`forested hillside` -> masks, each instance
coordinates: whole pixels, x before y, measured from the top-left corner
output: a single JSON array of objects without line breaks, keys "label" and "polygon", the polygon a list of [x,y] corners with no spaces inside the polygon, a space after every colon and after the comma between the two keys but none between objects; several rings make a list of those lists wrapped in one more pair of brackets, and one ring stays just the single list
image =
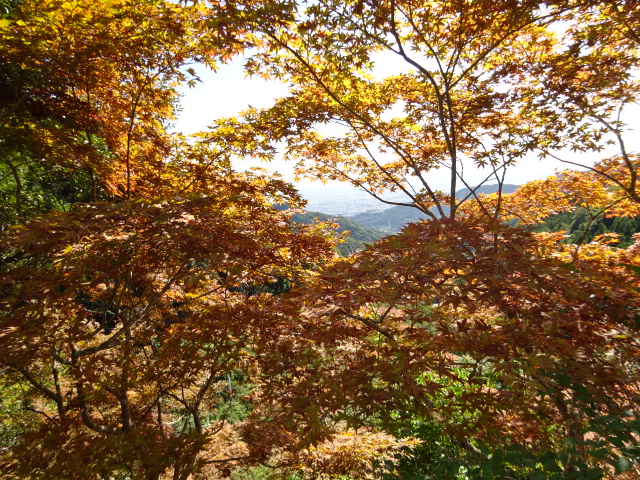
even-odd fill
[{"label": "forested hillside", "polygon": [[372,211],[360,213],[351,216],[350,219],[361,224],[387,232],[387,234],[398,232],[402,227],[411,222],[416,222],[426,218],[426,214],[414,207],[402,206],[395,206],[390,208],[377,211]]},{"label": "forested hillside", "polygon": [[[629,114],[640,92],[640,3],[635,0],[331,0],[318,1],[0,0],[0,479],[5,480],[394,480],[633,480],[640,474],[640,241],[631,235],[640,215],[640,154],[629,145],[639,124]],[[336,253],[335,227],[308,223],[304,201],[291,182],[237,165],[247,159],[269,161],[283,158],[294,163],[296,176],[325,181],[339,180],[423,217],[345,258]],[[179,90],[199,81],[196,66],[214,69],[227,62],[242,62],[246,73],[287,84],[290,91],[263,108],[250,107],[228,118],[212,118],[209,129],[188,137],[170,130],[180,106]],[[557,162],[560,174],[526,183],[511,194],[506,172],[514,168],[535,169],[537,157]],[[471,186],[470,169],[486,175],[475,196],[456,193]],[[600,234],[606,228],[622,233],[622,242]],[[378,234],[351,226],[367,241]]]},{"label": "forested hillside", "polygon": [[313,224],[319,222],[324,222],[329,224],[330,228],[339,239],[336,249],[339,254],[346,257],[359,251],[386,235],[386,233],[382,231],[369,228],[346,217],[340,216],[333,216],[318,212],[306,212],[302,213],[297,213],[291,216],[291,220],[298,223],[307,224]]},{"label": "forested hillside", "polygon": [[633,235],[640,232],[640,217],[604,217],[597,212],[593,212],[583,207],[579,207],[573,211],[560,213],[545,219],[541,225],[537,226],[535,230],[541,232],[557,232],[564,231],[568,234],[566,241],[573,244],[590,243],[598,236],[610,233],[620,235],[615,245],[619,248],[626,248],[634,243]]}]

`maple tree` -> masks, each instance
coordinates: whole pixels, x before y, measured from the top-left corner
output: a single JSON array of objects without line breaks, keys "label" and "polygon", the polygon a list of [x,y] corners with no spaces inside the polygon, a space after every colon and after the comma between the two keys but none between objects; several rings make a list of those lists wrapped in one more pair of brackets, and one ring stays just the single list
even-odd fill
[{"label": "maple tree", "polygon": [[[558,243],[559,237],[544,239],[515,227],[475,220],[438,220],[410,226],[351,260],[342,261],[322,271],[320,286],[308,296],[314,307],[316,325],[323,317],[334,335],[329,345],[338,351],[325,357],[320,376],[332,376],[339,386],[325,397],[327,413],[341,404],[357,403],[363,411],[352,409],[344,413],[354,420],[366,414],[384,423],[398,421],[388,412],[407,412],[434,420],[461,443],[473,439],[467,447],[478,463],[500,477],[501,467],[519,468],[522,474],[545,471],[552,478],[587,478],[604,474],[603,463],[623,464],[636,457],[637,403],[637,278],[630,267],[637,266],[637,244],[627,250],[608,249],[604,244],[584,246],[577,259],[572,248]],[[307,394],[314,384],[306,378],[293,383],[292,399]],[[541,458],[550,451],[555,453],[543,470]],[[323,333],[314,329],[312,340],[320,343]],[[502,466],[498,452],[512,452]],[[356,399],[360,397],[374,399],[370,405]]]},{"label": "maple tree", "polygon": [[[479,201],[464,172],[465,167],[484,169],[485,180],[502,185],[507,168],[531,154],[561,157],[567,147],[582,152],[599,152],[609,139],[617,142],[633,191],[636,174],[624,142],[625,125],[619,114],[636,100],[637,82],[634,76],[638,66],[637,7],[634,2],[450,1],[424,2],[402,1],[372,2],[356,0],[348,2],[325,2],[300,6],[294,19],[282,26],[256,26],[260,34],[259,52],[248,60],[249,72],[292,82],[292,93],[264,110],[249,109],[238,118],[221,119],[211,137],[241,154],[271,159],[277,151],[275,142],[284,142],[284,156],[297,162],[299,175],[347,181],[384,201],[382,191],[404,191],[408,200],[387,203],[414,205],[429,216],[456,216],[458,206],[469,200]],[[430,176],[437,171],[447,173],[449,188],[439,192]],[[456,199],[454,194],[461,185],[473,192],[466,199]]]},{"label": "maple tree", "polygon": [[[247,377],[259,378],[262,363],[273,360],[256,356],[253,347],[267,334],[284,335],[301,306],[287,296],[271,294],[304,282],[308,268],[333,256],[330,239],[318,226],[294,226],[288,219],[293,210],[277,211],[272,204],[301,205],[301,200],[291,186],[277,179],[234,172],[225,152],[200,139],[168,133],[167,126],[175,117],[178,86],[198,80],[189,63],[225,61],[245,47],[243,25],[224,22],[224,5],[184,5],[171,2],[27,2],[11,5],[0,22],[2,100],[0,142],[3,196],[0,359],[2,388],[13,411],[2,410],[14,425],[0,459],[3,478],[163,478],[186,479],[197,473],[223,477],[232,466],[268,459],[247,423],[230,422],[233,411],[249,401],[249,392],[238,398],[233,383]],[[406,443],[374,433],[352,437],[363,453],[351,456],[342,448],[322,447],[322,455],[300,456],[296,437],[287,437],[278,450],[283,465],[306,465],[310,476],[327,469],[338,471],[333,454],[344,460],[342,469],[361,469],[374,458],[383,458]],[[274,19],[282,9],[270,4]],[[259,381],[254,381],[254,395],[260,391]]]},{"label": "maple tree", "polygon": [[[325,180],[345,180],[387,203],[414,206],[432,218],[427,223],[411,226],[352,259],[323,270],[315,287],[306,296],[312,324],[309,343],[320,346],[316,358],[305,350],[313,367],[291,383],[292,412],[300,395],[315,401],[314,420],[308,427],[321,439],[331,431],[318,425],[337,414],[356,424],[367,418],[385,423],[408,410],[446,426],[475,458],[476,475],[488,477],[515,474],[537,478],[595,478],[629,469],[637,454],[637,399],[636,246],[616,250],[614,238],[604,236],[587,245],[562,243],[562,234],[532,234],[499,224],[506,221],[527,228],[556,213],[585,207],[591,222],[602,216],[637,216],[637,155],[626,146],[630,129],[622,113],[638,99],[638,2],[586,1],[355,1],[301,3],[294,18],[285,26],[255,26],[259,34],[258,53],[247,61],[248,71],[292,82],[292,92],[267,109],[249,109],[236,118],[221,119],[208,137],[238,154],[271,160],[280,152],[296,163],[298,174]],[[532,155],[557,158],[561,165],[581,168],[526,185],[512,196],[500,192],[508,168],[517,163],[532,163]],[[499,184],[497,195],[478,195],[464,172],[465,167],[485,169],[487,181]],[[431,175],[446,169],[449,185],[443,192],[435,188]],[[381,196],[384,191],[404,191],[407,201],[388,201]],[[465,199],[454,198],[459,184],[472,191]],[[331,377],[336,385],[320,388],[316,381]],[[299,410],[297,424],[304,425],[308,410]],[[284,385],[273,379],[274,396]],[[618,153],[600,153],[611,144]],[[451,382],[464,392],[457,399]],[[395,57],[394,70],[383,67]],[[292,345],[291,355],[305,356]]]},{"label": "maple tree", "polygon": [[[228,478],[235,469],[262,463],[294,478],[381,478],[418,441],[406,438],[419,423],[432,435],[445,435],[454,466],[430,469],[450,478],[597,478],[629,472],[638,458],[638,367],[639,247],[615,248],[615,238],[604,235],[587,244],[567,244],[560,233],[533,234],[527,229],[556,213],[583,207],[592,221],[603,215],[638,216],[637,155],[628,150],[622,111],[636,100],[640,11],[635,2],[526,0],[261,2],[53,1],[2,3],[0,66],[0,188],[3,193],[0,290],[0,383],[3,387],[1,472],[6,478]],[[290,184],[256,173],[236,173],[230,163],[235,156],[273,159],[281,143],[302,174],[321,179],[344,179],[380,198],[382,189],[407,193],[407,202],[431,217],[344,260],[335,260],[325,229],[291,223],[290,215],[304,203]],[[188,138],[167,132],[178,102],[177,86],[197,81],[191,62],[214,66],[245,50],[248,72],[290,81],[291,93],[268,108],[217,121],[213,130]],[[597,158],[585,171],[572,170],[526,185],[514,194],[477,195],[463,171],[469,165],[481,166],[500,188],[507,168],[536,154],[579,166],[567,149]],[[438,191],[429,177],[436,170],[448,170],[448,191]],[[375,67],[392,56],[405,63],[390,76]],[[470,187],[469,198],[455,199],[458,184]],[[618,148],[614,155],[600,153],[611,139]]]}]

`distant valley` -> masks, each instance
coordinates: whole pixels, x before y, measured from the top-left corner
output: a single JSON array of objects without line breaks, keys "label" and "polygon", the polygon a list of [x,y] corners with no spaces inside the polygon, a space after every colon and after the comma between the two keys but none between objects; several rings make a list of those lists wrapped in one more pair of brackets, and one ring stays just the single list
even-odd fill
[{"label": "distant valley", "polygon": [[[400,206],[396,206],[379,211],[371,210],[355,214],[347,215],[348,218],[367,227],[378,229],[388,233],[396,233],[406,224],[426,218],[426,215],[414,207]],[[498,187],[497,185],[485,185],[476,189],[476,194],[488,194],[496,192]],[[465,199],[471,194],[469,189],[466,188],[456,191],[456,198],[461,199]],[[518,185],[505,184],[503,187],[503,193],[507,194],[512,193],[520,186]],[[444,207],[445,214],[448,214],[448,208]]]},{"label": "distant valley", "polygon": [[[321,212],[331,215],[339,215],[349,217],[364,213],[381,212],[392,208],[368,194],[349,185],[339,184],[322,186],[316,185],[300,187],[300,193],[308,200],[307,210],[315,212]],[[395,192],[383,195],[383,200],[400,203],[411,203],[406,195],[400,192]],[[492,193],[496,191],[496,185],[486,185],[478,188],[477,193]],[[456,192],[457,198],[465,198],[469,193],[469,189],[463,188]],[[504,188],[505,193],[512,193],[518,186],[506,184]]]},{"label": "distant valley", "polygon": [[[357,207],[352,200],[363,194],[352,194],[346,197],[347,207],[342,210],[342,215],[331,212],[327,213],[312,211],[296,214],[291,219],[296,222],[307,224],[317,222],[332,221],[340,226],[335,230],[338,234],[346,230],[350,231],[350,236],[336,248],[341,255],[347,256],[359,250],[385,236],[396,233],[404,226],[409,223],[419,221],[427,216],[416,208],[404,206],[395,206],[379,210],[372,208],[357,213],[353,213]],[[475,193],[494,193],[497,189],[497,185],[486,185],[478,188]],[[503,193],[513,193],[520,185],[504,184]],[[456,192],[456,198],[463,199],[470,195],[469,189],[465,188]],[[368,207],[374,207],[381,204],[370,197],[365,204]],[[339,204],[341,195],[334,195],[333,202]],[[316,207],[319,202],[309,202]]]}]

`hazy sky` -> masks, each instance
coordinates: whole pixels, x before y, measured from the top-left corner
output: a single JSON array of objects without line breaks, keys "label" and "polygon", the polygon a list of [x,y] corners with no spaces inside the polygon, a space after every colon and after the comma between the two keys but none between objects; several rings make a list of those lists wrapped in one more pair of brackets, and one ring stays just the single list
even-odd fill
[{"label": "hazy sky", "polygon": [[[183,90],[182,109],[175,130],[188,134],[204,130],[217,118],[236,115],[240,111],[250,106],[260,108],[269,106],[274,99],[286,95],[288,90],[286,85],[258,78],[247,78],[243,70],[242,61],[238,60],[233,63],[221,66],[217,72],[200,67],[196,69],[202,81],[195,88]],[[520,160],[519,164],[507,172],[507,183],[521,184],[531,180],[544,178],[566,167],[554,160],[549,159],[541,160],[534,157]],[[242,161],[235,166],[240,171],[255,166],[278,172],[288,180],[293,182],[293,167],[291,163],[283,161],[275,161],[270,163]],[[448,183],[448,171],[444,169],[428,174],[433,185],[446,191]],[[479,171],[467,166],[465,170],[465,177],[470,184],[475,185],[484,179],[488,172]],[[591,164],[596,158],[590,158],[584,154],[565,153],[564,157],[583,164]],[[637,150],[640,145],[640,136],[633,137],[633,131],[625,136],[631,150]],[[635,108],[625,116],[630,125],[637,124],[636,120],[640,118],[640,108]],[[389,71],[396,71],[404,66],[394,64],[394,58],[384,58],[383,67]],[[304,181],[297,187],[302,190],[323,188],[319,182]],[[616,153],[615,149],[601,154],[597,157],[602,158]]]}]

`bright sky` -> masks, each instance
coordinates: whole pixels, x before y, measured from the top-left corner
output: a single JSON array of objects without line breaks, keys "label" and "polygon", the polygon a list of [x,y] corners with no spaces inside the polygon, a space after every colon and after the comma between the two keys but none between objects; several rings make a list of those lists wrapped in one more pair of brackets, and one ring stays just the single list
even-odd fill
[{"label": "bright sky", "polygon": [[[240,111],[250,106],[257,108],[267,107],[277,98],[286,95],[288,90],[287,85],[254,77],[246,77],[242,65],[242,61],[236,61],[230,64],[221,66],[217,72],[200,67],[195,69],[202,80],[195,88],[183,90],[182,107],[175,129],[187,134],[205,130],[218,118],[237,115]],[[532,180],[544,178],[567,167],[551,159],[541,160],[534,158],[520,160],[520,164],[508,170],[506,183],[521,184]],[[236,165],[238,171],[257,166],[279,173],[288,181],[293,181],[293,165],[282,160],[278,160],[271,163],[244,161]],[[432,172],[429,177],[433,185],[446,191],[448,183],[448,170]],[[488,172],[475,170],[468,165],[464,173],[469,184],[474,186],[485,178]],[[584,154],[580,155],[565,153],[564,158],[584,164],[592,163],[595,159],[585,158]],[[640,150],[640,136],[632,137],[632,132],[625,137],[630,150]],[[319,182],[304,181],[296,185],[302,191],[323,188]],[[637,107],[626,116],[627,122],[632,126],[640,121],[640,107]],[[394,59],[385,59],[384,67],[396,72],[398,67],[393,65]],[[602,153],[597,157],[602,158],[616,153],[615,148],[609,152]],[[329,185],[324,188],[335,188],[335,185]]]}]

